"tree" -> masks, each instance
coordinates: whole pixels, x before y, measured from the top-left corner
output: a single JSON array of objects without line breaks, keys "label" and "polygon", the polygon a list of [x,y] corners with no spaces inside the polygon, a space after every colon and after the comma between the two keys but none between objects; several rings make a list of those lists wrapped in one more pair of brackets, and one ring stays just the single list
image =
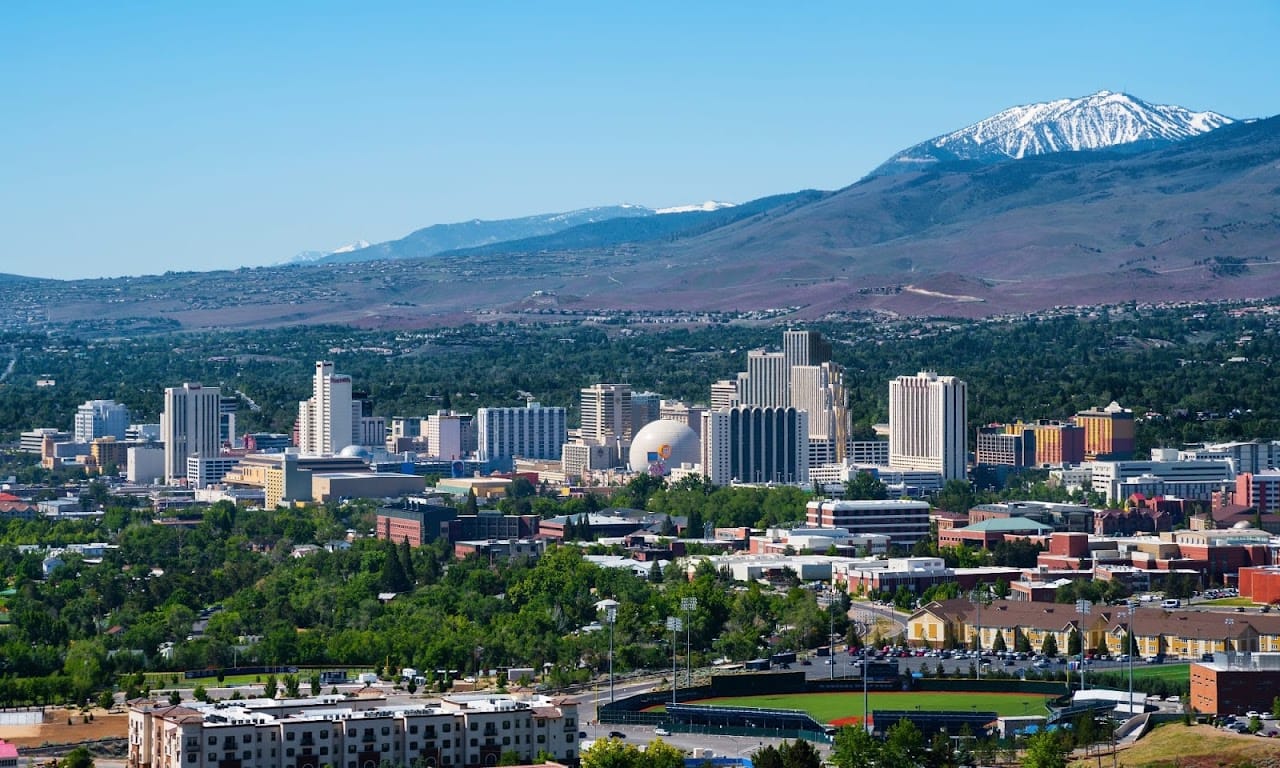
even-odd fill
[{"label": "tree", "polygon": [[319,696],[321,692],[321,684],[319,676],[313,673],[310,677],[310,691],[312,696]]},{"label": "tree", "polygon": [[1078,629],[1073,627],[1070,632],[1068,640],[1068,644],[1067,655],[1072,656],[1079,655],[1082,647],[1082,642],[1080,633]]},{"label": "tree", "polygon": [[99,708],[107,710],[111,709],[114,704],[114,695],[111,689],[106,689],[99,694],[96,703]]},{"label": "tree", "polygon": [[94,768],[94,761],[91,754],[86,747],[81,746],[73,749],[69,752],[58,763],[59,768]]},{"label": "tree", "polygon": [[991,650],[998,652],[1003,652],[1007,651],[1006,641],[1004,639],[1003,631],[997,629],[994,641],[993,641]]},{"label": "tree", "polygon": [[782,759],[782,768],[820,768],[822,758],[810,743],[802,739],[797,739],[791,742],[783,741],[780,745],[778,750]]},{"label": "tree", "polygon": [[511,766],[520,765],[525,762],[520,753],[515,750],[508,749],[502,751],[499,757],[497,765],[502,766]]},{"label": "tree", "polygon": [[1065,745],[1056,732],[1042,731],[1028,738],[1024,755],[1022,761],[1022,768],[1066,768],[1068,751]]},{"label": "tree", "polygon": [[917,726],[909,720],[903,718],[887,730],[886,735],[881,766],[907,768],[920,765],[923,761],[925,750],[923,735]]},{"label": "tree", "polygon": [[411,585],[416,580],[415,576],[411,550],[407,536],[401,539],[397,552],[398,559],[407,581]]},{"label": "tree", "polygon": [[1032,650],[1030,640],[1020,627],[1014,627],[1014,650],[1023,653],[1030,653]]},{"label": "tree", "polygon": [[1041,653],[1050,658],[1056,657],[1059,651],[1055,633],[1051,632],[1047,632],[1041,646]]},{"label": "tree", "polygon": [[63,670],[70,678],[75,699],[79,704],[83,704],[91,692],[103,682],[106,671],[106,651],[101,641],[96,639],[90,640],[86,639],[73,642],[66,655]]},{"label": "tree", "polygon": [[283,677],[286,698],[298,698],[300,691],[300,679],[298,674],[287,674]]},{"label": "tree", "polygon": [[782,756],[779,750],[772,745],[767,745],[752,754],[752,761],[754,768],[784,768]]},{"label": "tree", "polygon": [[862,470],[845,483],[844,496],[845,500],[882,500],[888,498],[887,488],[871,471]]},{"label": "tree", "polygon": [[264,685],[264,690],[263,694],[264,698],[275,698],[278,691],[278,682],[275,674],[269,674]]},{"label": "tree", "polygon": [[830,760],[838,768],[873,768],[880,763],[880,754],[883,743],[867,732],[861,724],[856,726],[844,726],[837,731],[834,739]]},{"label": "tree", "polygon": [[641,764],[646,768],[683,768],[685,755],[682,750],[658,738],[648,744],[641,756]]},{"label": "tree", "polygon": [[201,684],[197,684],[193,690],[193,698],[203,702],[208,701],[208,696],[206,688]]},{"label": "tree", "polygon": [[931,739],[926,764],[930,768],[953,768],[957,764],[951,740],[947,733],[938,730]]},{"label": "tree", "polygon": [[170,691],[168,697],[168,701],[170,705],[176,706],[180,704],[182,700],[180,692],[176,689]]},{"label": "tree", "polygon": [[583,750],[580,756],[582,768],[640,768],[641,760],[641,755],[637,747],[614,738],[596,740],[589,749]]},{"label": "tree", "polygon": [[1273,719],[1280,719],[1280,695],[1273,698],[1271,710]]},{"label": "tree", "polygon": [[474,488],[469,488],[468,493],[464,502],[462,514],[472,516],[478,515],[478,504]]}]

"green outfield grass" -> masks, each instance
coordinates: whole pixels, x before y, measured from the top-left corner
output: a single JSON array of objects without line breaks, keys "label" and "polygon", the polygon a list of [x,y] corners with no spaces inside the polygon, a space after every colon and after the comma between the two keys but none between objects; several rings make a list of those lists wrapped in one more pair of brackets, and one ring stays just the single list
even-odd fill
[{"label": "green outfield grass", "polygon": [[[1134,679],[1159,679],[1189,681],[1189,663],[1173,664],[1143,665],[1134,667]],[[1127,675],[1127,669],[1121,669],[1122,674]]]},{"label": "green outfield grass", "polygon": [[[882,710],[969,711],[973,710],[994,711],[1002,715],[1045,715],[1044,702],[1051,698],[1038,694],[967,692],[873,692],[869,694],[871,711]],[[801,710],[808,713],[817,721],[826,723],[846,718],[863,716],[863,694],[856,692],[837,693],[782,694],[747,697],[729,697],[699,700],[688,703]],[[664,711],[665,708],[656,708],[651,711]]]}]

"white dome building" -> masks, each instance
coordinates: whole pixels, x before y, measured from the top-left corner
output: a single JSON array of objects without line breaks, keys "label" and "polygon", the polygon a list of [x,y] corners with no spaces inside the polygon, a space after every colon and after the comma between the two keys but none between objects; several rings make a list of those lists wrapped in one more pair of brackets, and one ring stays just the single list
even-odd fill
[{"label": "white dome building", "polygon": [[697,434],[686,425],[670,420],[657,420],[646,425],[634,436],[629,453],[629,468],[635,472],[647,472],[660,476],[669,475],[670,468],[679,466],[683,463],[698,463],[700,456],[700,446]]}]

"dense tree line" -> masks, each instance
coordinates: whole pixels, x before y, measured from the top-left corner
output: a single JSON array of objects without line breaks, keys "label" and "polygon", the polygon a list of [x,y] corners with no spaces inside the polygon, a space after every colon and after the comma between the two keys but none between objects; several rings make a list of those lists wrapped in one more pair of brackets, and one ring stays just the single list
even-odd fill
[{"label": "dense tree line", "polygon": [[[121,340],[0,334],[0,345],[13,349],[17,360],[13,376],[0,389],[0,432],[10,437],[35,426],[69,426],[76,404],[94,397],[115,397],[146,421],[158,418],[163,387],[196,380],[244,393],[239,420],[249,430],[287,431],[295,418],[297,401],[310,395],[311,362],[332,358],[383,415],[425,415],[437,409],[523,404],[527,395],[568,408],[575,421],[579,388],[596,381],[622,381],[669,396],[705,403],[710,383],[744,368],[748,348],[779,346],[782,327],[720,326],[623,335],[618,328],[586,325],[542,327],[500,324],[408,333],[317,327],[251,332],[160,335]],[[1116,400],[1140,414],[1160,414],[1139,424],[1139,448],[1201,440],[1280,436],[1280,381],[1269,374],[1270,362],[1280,358],[1275,318],[1240,306],[1223,304],[1180,308],[1114,307],[1090,314],[1009,321],[908,320],[809,325],[833,339],[835,360],[848,368],[849,407],[858,433],[887,418],[887,380],[926,369],[956,375],[969,382],[970,425],[1018,419],[1060,418]],[[56,377],[57,387],[35,388],[35,378]]]},{"label": "dense tree line", "polygon": [[[455,560],[442,543],[416,549],[370,538],[295,558],[293,545],[341,540],[348,528],[370,531],[371,506],[366,503],[263,510],[245,510],[225,502],[210,506],[196,525],[159,525],[143,512],[109,502],[100,522],[0,521],[0,578],[15,586],[5,600],[10,622],[0,629],[1,677],[48,681],[0,685],[0,704],[65,695],[81,700],[123,671],[230,667],[234,664],[315,664],[467,670],[526,665],[550,669],[552,680],[563,685],[604,668],[608,637],[596,627],[600,599],[618,600],[616,669],[664,667],[671,650],[663,620],[678,614],[681,597],[697,597],[698,610],[688,616],[694,653],[746,659],[778,649],[821,645],[831,623],[843,632],[848,619],[828,615],[799,584],[780,590],[735,586],[706,565],[693,578],[647,579],[624,570],[597,567],[575,546],[552,546],[538,561]],[[770,516],[793,522],[804,509],[793,488],[752,492],[733,509],[712,514],[713,494],[699,514],[754,526]],[[42,578],[40,551],[19,552],[17,545],[41,542],[54,545],[112,539],[119,543],[96,563],[72,553],[46,578]],[[639,482],[618,497],[649,494],[652,508],[669,490]],[[203,634],[193,632],[193,623],[207,616]]]}]

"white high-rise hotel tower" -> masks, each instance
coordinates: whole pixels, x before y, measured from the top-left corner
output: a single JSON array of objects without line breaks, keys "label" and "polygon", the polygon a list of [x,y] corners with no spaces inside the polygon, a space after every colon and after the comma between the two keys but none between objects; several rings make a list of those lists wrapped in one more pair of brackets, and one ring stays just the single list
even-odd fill
[{"label": "white high-rise hotel tower", "polygon": [[313,383],[313,397],[299,402],[298,443],[300,453],[304,455],[320,456],[336,454],[346,447],[360,443],[361,431],[361,406],[359,401],[354,401],[352,395],[352,381],[350,376],[334,373],[334,362],[317,360]]},{"label": "white high-rise hotel tower", "polygon": [[921,372],[914,376],[901,376],[890,382],[889,400],[890,452],[889,463],[892,468],[941,472],[944,480],[966,479],[967,441],[967,383],[952,376],[939,376],[933,372]]}]

